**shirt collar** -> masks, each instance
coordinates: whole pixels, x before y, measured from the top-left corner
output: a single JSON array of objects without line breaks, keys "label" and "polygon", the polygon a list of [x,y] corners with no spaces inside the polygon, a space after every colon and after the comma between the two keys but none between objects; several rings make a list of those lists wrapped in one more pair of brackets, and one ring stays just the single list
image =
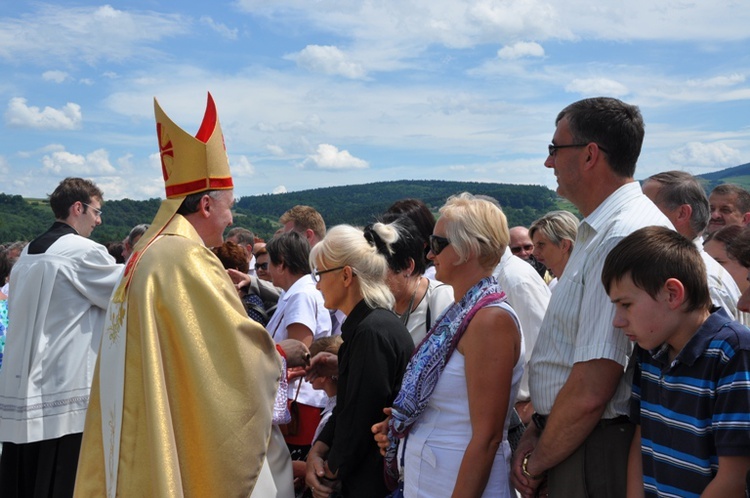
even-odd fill
[{"label": "shirt collar", "polygon": [[610,195],[588,216],[581,221],[591,227],[596,232],[600,231],[611,219],[612,213],[619,211],[632,201],[643,194],[640,185],[637,181],[632,181],[622,186]]},{"label": "shirt collar", "polygon": [[[703,323],[678,354],[675,358],[674,364],[680,363],[691,366],[698,360],[706,349],[718,330],[733,320],[731,318],[723,308],[714,307],[708,318]],[[651,353],[653,357],[665,366],[669,363],[667,354],[668,348],[666,344]]]}]

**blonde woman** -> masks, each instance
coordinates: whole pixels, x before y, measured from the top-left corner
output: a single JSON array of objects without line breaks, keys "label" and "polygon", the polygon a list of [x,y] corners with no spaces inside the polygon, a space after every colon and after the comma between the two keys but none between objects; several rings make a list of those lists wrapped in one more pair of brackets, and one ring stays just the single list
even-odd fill
[{"label": "blonde woman", "polygon": [[373,427],[378,444],[385,450],[390,471],[396,459],[404,461],[404,495],[408,498],[461,496],[514,497],[509,480],[510,446],[507,440],[508,423],[523,372],[524,346],[517,318],[492,274],[509,241],[507,223],[501,210],[491,202],[465,193],[450,198],[442,208],[430,242],[429,258],[434,262],[437,279],[453,286],[455,302],[439,319],[410,361],[398,396],[387,420]]},{"label": "blonde woman", "polygon": [[405,367],[414,348],[413,342],[405,326],[391,310],[395,300],[385,282],[387,263],[375,246],[384,243],[372,231],[366,235],[360,230],[344,224],[331,229],[322,241],[313,248],[310,257],[317,288],[322,292],[326,308],[341,310],[347,317],[342,326],[342,343],[338,356],[338,382],[337,403],[332,415],[308,454],[306,482],[315,498],[327,497],[339,489],[344,497],[381,498],[387,494],[383,476],[383,459],[371,438],[370,427],[382,418],[382,407],[390,405],[398,390]]}]

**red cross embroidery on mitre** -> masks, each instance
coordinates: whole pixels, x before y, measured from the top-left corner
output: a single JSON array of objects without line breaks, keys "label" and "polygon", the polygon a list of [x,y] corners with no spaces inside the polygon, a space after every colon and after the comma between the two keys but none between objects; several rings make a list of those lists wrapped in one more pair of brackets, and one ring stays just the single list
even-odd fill
[{"label": "red cross embroidery on mitre", "polygon": [[166,182],[169,178],[169,174],[165,165],[164,156],[170,156],[173,160],[174,156],[173,146],[170,138],[166,133],[162,134],[162,124],[157,122],[157,134],[159,138],[160,158],[162,167],[163,177]]}]

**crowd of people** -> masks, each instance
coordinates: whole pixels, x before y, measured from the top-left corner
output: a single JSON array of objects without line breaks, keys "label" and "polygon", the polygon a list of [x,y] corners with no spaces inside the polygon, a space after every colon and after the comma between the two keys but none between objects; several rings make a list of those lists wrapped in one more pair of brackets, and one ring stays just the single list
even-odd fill
[{"label": "crowd of people", "polygon": [[750,215],[750,192],[727,183],[706,194],[699,180],[682,171],[665,171],[638,183],[634,177],[645,129],[639,108],[611,98],[584,99],[559,112],[545,165],[556,173],[558,194],[573,203],[582,219],[567,211],[550,211],[527,227],[510,227],[497,200],[461,192],[447,199],[436,216],[420,199],[400,199],[365,227],[329,226],[311,206],[292,206],[281,216],[277,233],[266,242],[232,223],[233,185],[216,110],[210,94],[204,120],[195,137],[182,130],[154,103],[166,197],[153,221],[135,226],[122,242],[105,247],[89,239],[106,210],[103,193],[90,179],[66,178],[49,197],[56,223],[32,242],[6,244],[0,251],[0,479],[2,496],[249,496],[257,498],[536,497],[744,496],[750,476]]}]

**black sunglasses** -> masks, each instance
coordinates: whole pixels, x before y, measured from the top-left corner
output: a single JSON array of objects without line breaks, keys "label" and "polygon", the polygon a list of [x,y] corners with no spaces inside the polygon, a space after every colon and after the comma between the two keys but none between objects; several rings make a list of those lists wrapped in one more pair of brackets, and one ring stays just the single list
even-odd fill
[{"label": "black sunglasses", "polygon": [[267,271],[268,269],[269,263],[267,262],[263,262],[265,263],[256,263],[254,266],[256,270],[260,270]]},{"label": "black sunglasses", "polygon": [[451,243],[449,239],[445,237],[434,235],[429,235],[429,244],[430,250],[434,255],[438,255]]}]

